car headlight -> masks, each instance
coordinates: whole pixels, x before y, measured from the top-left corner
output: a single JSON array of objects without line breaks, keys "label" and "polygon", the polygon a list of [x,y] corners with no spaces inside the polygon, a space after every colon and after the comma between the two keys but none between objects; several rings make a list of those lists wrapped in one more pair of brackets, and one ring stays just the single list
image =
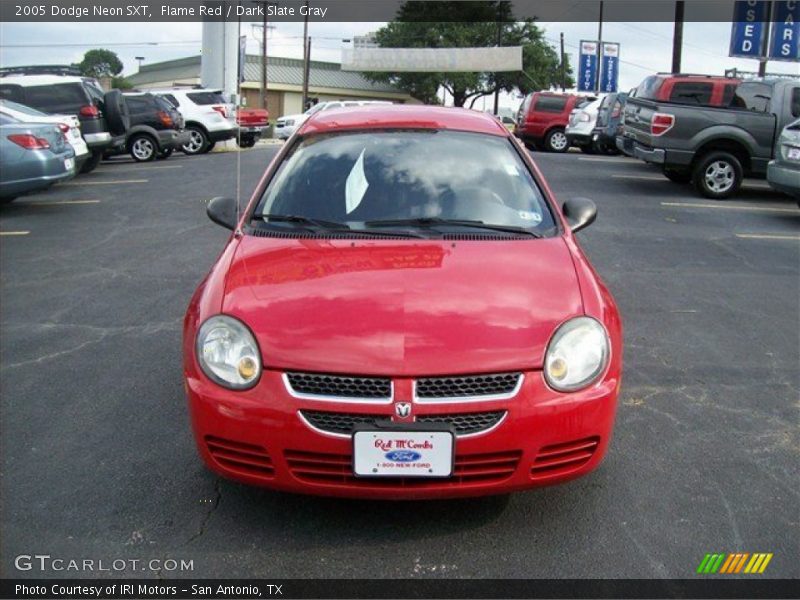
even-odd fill
[{"label": "car headlight", "polygon": [[608,337],[604,327],[595,319],[588,317],[577,317],[560,326],[550,341],[545,357],[544,372],[548,385],[556,390],[566,392],[578,390],[594,382],[606,367],[610,353]]},{"label": "car headlight", "polygon": [[293,126],[295,123],[295,121],[291,119],[287,120],[284,123],[285,126]]},{"label": "car headlight", "polygon": [[196,339],[196,350],[199,363],[204,373],[211,379],[223,387],[240,390],[250,388],[256,384],[260,376],[262,368],[259,350],[256,340],[246,325],[233,317],[218,314],[206,320],[200,328]]}]

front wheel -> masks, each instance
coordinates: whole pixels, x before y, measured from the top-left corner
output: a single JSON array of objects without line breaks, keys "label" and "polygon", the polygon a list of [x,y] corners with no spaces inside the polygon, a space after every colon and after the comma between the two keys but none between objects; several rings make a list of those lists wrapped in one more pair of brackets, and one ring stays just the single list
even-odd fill
[{"label": "front wheel", "polygon": [[692,181],[699,193],[708,198],[717,200],[728,198],[740,189],[743,178],[743,171],[740,161],[733,155],[722,150],[705,155],[695,166],[692,175]]},{"label": "front wheel", "polygon": [[154,160],[159,152],[157,144],[153,138],[147,135],[136,135],[131,140],[129,144],[131,157],[132,156],[136,162],[148,162]]},{"label": "front wheel", "polygon": [[555,129],[548,133],[545,140],[545,146],[548,151],[552,152],[561,153],[566,152],[569,148],[569,142],[567,137],[563,130]]},{"label": "front wheel", "polygon": [[173,148],[167,148],[160,151],[157,157],[158,160],[163,160],[168,158],[172,155],[173,151]]},{"label": "front wheel", "polygon": [[182,146],[183,152],[188,155],[196,155],[207,151],[208,143],[208,138],[204,131],[200,128],[191,124],[185,129],[188,131],[190,139],[187,143]]}]

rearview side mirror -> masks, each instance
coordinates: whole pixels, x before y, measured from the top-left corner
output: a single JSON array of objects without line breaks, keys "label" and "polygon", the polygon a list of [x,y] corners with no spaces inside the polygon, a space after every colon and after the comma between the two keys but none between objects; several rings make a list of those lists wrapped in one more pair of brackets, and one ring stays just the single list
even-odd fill
[{"label": "rearview side mirror", "polygon": [[220,197],[215,197],[207,204],[207,215],[212,221],[230,230],[235,230],[238,223],[238,209],[237,202],[234,198]]},{"label": "rearview side mirror", "polygon": [[587,198],[579,197],[568,200],[563,204],[562,211],[568,222],[572,232],[577,232],[592,224],[595,220],[597,215],[597,208],[594,202]]}]

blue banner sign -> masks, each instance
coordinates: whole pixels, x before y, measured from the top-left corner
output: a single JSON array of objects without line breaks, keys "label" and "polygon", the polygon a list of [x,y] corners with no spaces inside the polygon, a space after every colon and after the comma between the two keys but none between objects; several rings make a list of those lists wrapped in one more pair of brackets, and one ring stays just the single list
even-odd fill
[{"label": "blue banner sign", "polygon": [[595,91],[597,82],[598,56],[598,42],[594,41],[582,41],[580,43],[579,68],[579,73],[577,85],[578,91],[585,92],[590,92]]},{"label": "blue banner sign", "polygon": [[602,63],[600,92],[611,93],[617,92],[618,87],[619,67],[619,55],[620,45],[617,43],[602,43]]},{"label": "blue banner sign", "polygon": [[735,2],[729,56],[734,57],[754,58],[758,59],[765,55],[769,29],[769,2],[765,0],[741,0]]},{"label": "blue banner sign", "polygon": [[792,61],[800,61],[800,0],[786,0],[773,3],[772,34],[769,50],[769,58],[773,60]]}]

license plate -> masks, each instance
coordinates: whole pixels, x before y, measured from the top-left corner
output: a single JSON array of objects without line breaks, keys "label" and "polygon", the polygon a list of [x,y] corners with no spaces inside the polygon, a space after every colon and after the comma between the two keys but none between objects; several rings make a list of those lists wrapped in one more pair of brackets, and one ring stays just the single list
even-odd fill
[{"label": "license plate", "polygon": [[353,468],[355,476],[372,477],[448,477],[453,474],[454,438],[452,431],[413,431],[397,429],[369,430],[356,431],[353,435]]},{"label": "license plate", "polygon": [[67,170],[69,170],[73,169],[74,165],[74,160],[71,158],[66,158],[68,159],[64,159],[64,163],[66,171]]},{"label": "license plate", "polygon": [[788,153],[787,155],[789,159],[798,160],[800,160],[800,148],[789,148]]}]

